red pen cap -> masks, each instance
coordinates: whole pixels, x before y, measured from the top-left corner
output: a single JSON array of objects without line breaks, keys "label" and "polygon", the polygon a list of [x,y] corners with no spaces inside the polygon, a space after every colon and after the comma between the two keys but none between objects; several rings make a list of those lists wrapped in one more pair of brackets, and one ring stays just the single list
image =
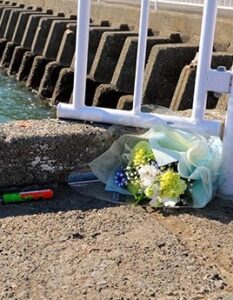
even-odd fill
[{"label": "red pen cap", "polygon": [[40,190],[34,191],[22,192],[21,191],[20,196],[23,200],[23,198],[27,199],[30,198],[34,200],[41,199],[49,199],[53,198],[54,194],[53,190],[49,189],[45,189],[47,190]]}]

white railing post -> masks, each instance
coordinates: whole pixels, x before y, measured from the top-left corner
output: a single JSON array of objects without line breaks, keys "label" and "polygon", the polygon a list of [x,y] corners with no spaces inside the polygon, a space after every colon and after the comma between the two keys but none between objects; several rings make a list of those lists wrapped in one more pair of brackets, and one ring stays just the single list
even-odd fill
[{"label": "white railing post", "polygon": [[75,58],[75,69],[74,82],[77,82],[74,86],[73,97],[74,98],[73,105],[75,109],[80,107],[84,105],[85,103],[86,80],[87,68],[88,53],[89,35],[90,11],[91,0],[78,0],[78,6],[77,17],[78,15],[77,24],[76,49]]},{"label": "white railing post", "polygon": [[[228,101],[227,115],[226,116],[225,126],[223,142],[222,160],[221,175],[219,187],[219,192],[221,196],[231,197],[231,201],[233,198],[233,161],[232,157],[233,147],[233,88],[231,84],[231,92]],[[232,79],[233,77],[233,71],[232,73]]]},{"label": "white railing post", "polygon": [[158,0],[154,0],[154,9],[157,10],[158,10]]},{"label": "white railing post", "polygon": [[192,117],[197,123],[203,120],[206,108],[207,96],[207,79],[208,71],[210,70],[212,54],[214,41],[214,37],[216,24],[217,10],[217,6],[218,0],[205,0],[203,15],[202,27],[201,31],[199,52],[197,69],[196,76],[196,80],[194,93],[193,106]]},{"label": "white railing post", "polygon": [[135,79],[134,88],[133,109],[133,113],[137,113],[141,111],[142,97],[143,89],[144,73],[145,61],[146,57],[147,39],[148,26],[149,20],[149,16],[150,0],[143,0],[141,6],[140,22],[139,29],[138,47],[137,52],[137,59],[136,68]]}]

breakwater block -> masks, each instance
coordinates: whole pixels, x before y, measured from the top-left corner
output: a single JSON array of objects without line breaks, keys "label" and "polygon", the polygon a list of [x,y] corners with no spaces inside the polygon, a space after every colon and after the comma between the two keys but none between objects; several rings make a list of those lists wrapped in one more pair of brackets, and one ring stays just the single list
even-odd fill
[{"label": "breakwater block", "polygon": [[118,31],[126,31],[128,30],[128,26],[123,24],[118,27],[94,27],[90,27],[89,36],[89,45],[88,58],[87,73],[89,73],[91,69],[97,50],[98,47],[102,36],[105,32]]},{"label": "breakwater block", "polygon": [[114,87],[109,84],[100,84],[96,90],[95,95],[93,101],[93,106],[102,107],[112,108],[116,108],[118,103],[119,98],[125,94],[116,90]]},{"label": "breakwater block", "polygon": [[117,64],[119,58],[125,42],[126,38],[130,36],[137,36],[137,32],[121,32],[118,31],[114,32],[107,32],[103,33],[102,37],[99,44],[90,72],[90,76],[96,81],[100,83],[110,83]]},{"label": "breakwater block", "polygon": [[133,106],[133,95],[125,95],[121,97],[120,98],[117,105],[117,109],[126,110],[132,110]]},{"label": "breakwater block", "polygon": [[[185,66],[182,71],[180,75],[179,80],[174,93],[170,107],[173,110],[183,110],[192,108],[194,90],[196,75],[197,60],[193,60],[195,61],[190,64]],[[233,55],[229,53],[225,52],[217,53],[213,53],[211,66],[214,70],[219,66],[225,66],[229,71],[232,65]],[[213,92],[209,92],[207,99],[207,109],[211,109],[215,108],[218,103],[218,99]]]},{"label": "breakwater block", "polygon": [[143,104],[155,104],[167,107],[169,107],[181,72],[184,66],[188,64],[192,61],[196,54],[198,50],[198,46],[187,44],[169,44],[165,45],[156,45],[152,48],[146,67],[145,72],[144,83],[144,87]]},{"label": "breakwater block", "polygon": [[7,71],[9,75],[11,75],[16,74],[19,70],[23,57],[26,51],[25,49],[20,46],[16,46],[14,50],[12,55],[12,59],[11,60]]},{"label": "breakwater block", "polygon": [[11,59],[16,45],[12,42],[8,42],[6,45],[5,49],[3,53],[1,63],[1,67],[8,68],[10,64]]},{"label": "breakwater block", "polygon": [[33,62],[31,71],[28,78],[26,85],[26,86],[31,88],[34,89],[38,89],[40,85],[41,80],[44,74],[46,66],[47,65],[49,61],[43,56],[36,56]]},{"label": "breakwater block", "polygon": [[[130,37],[126,39],[126,40],[117,65],[114,73],[112,79],[111,84],[117,88],[120,91],[127,93],[133,93],[134,87],[135,74],[136,66],[137,51],[138,39],[137,37]],[[146,62],[150,54],[151,50],[154,45],[169,44],[171,43],[171,39],[168,37],[159,37],[148,37],[147,41]]]},{"label": "breakwater block", "polygon": [[22,61],[20,65],[19,70],[17,74],[16,79],[19,81],[26,81],[30,72],[35,56],[32,52],[28,51],[26,51],[23,56]]},{"label": "breakwater block", "polygon": [[45,98],[51,98],[53,94],[54,88],[56,84],[60,72],[62,68],[60,64],[55,61],[48,63],[46,66],[44,74],[39,87],[39,95]]},{"label": "breakwater block", "polygon": [[0,26],[0,38],[4,37],[5,32],[8,25],[8,22],[11,11],[16,8],[17,9],[25,7],[23,6],[25,5],[21,5],[17,7],[16,6],[12,6],[6,5],[8,6],[4,6],[0,8],[1,13]]},{"label": "breakwater block", "polygon": [[73,89],[74,71],[72,68],[63,68],[60,73],[52,96],[52,101],[51,99],[52,104],[57,104],[60,102],[64,102],[68,103],[70,100]]}]

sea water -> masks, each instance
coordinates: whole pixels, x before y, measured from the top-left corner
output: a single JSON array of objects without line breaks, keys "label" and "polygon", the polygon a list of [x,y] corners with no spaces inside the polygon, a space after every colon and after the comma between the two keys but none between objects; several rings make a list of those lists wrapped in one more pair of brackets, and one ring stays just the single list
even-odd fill
[{"label": "sea water", "polygon": [[55,108],[53,108],[49,105],[48,101],[43,100],[37,95],[28,90],[27,88],[19,84],[16,80],[12,78],[7,76],[4,71],[0,70],[0,123],[3,123],[15,120],[40,119],[55,118]]}]

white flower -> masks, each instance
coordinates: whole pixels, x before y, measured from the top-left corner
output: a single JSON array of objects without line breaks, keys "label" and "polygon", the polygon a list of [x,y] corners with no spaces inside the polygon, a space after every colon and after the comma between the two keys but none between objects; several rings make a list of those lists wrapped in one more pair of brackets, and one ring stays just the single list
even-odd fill
[{"label": "white flower", "polygon": [[180,200],[179,198],[161,198],[161,200],[165,207],[175,207],[176,205]]},{"label": "white flower", "polygon": [[151,206],[156,208],[157,207],[175,207],[176,205],[180,200],[179,198],[162,198],[158,196],[154,198],[148,203],[151,205]]},{"label": "white flower", "polygon": [[152,165],[147,165],[140,167],[140,169],[138,171],[140,177],[141,187],[142,189],[146,188],[150,186],[155,182],[155,178],[160,172],[160,170],[154,166]]}]

